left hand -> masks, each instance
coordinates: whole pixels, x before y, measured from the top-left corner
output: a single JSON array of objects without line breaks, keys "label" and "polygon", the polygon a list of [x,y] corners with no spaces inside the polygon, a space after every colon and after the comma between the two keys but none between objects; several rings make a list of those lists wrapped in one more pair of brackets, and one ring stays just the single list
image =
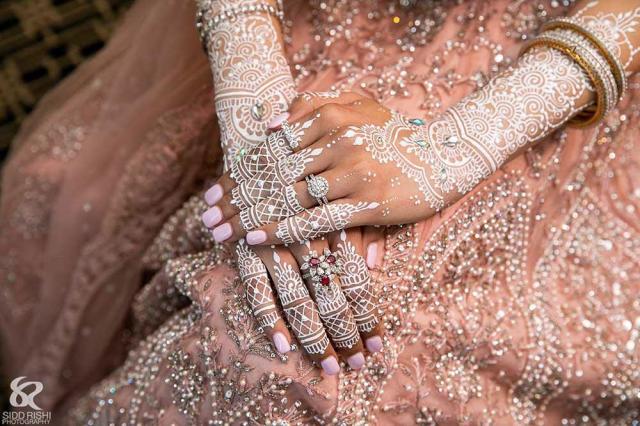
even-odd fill
[{"label": "left hand", "polygon": [[[286,138],[282,130],[270,135],[267,141],[244,157],[235,168],[220,179],[216,186],[225,194],[217,204],[223,216],[219,226],[233,229],[229,241],[245,237],[249,245],[302,242],[336,230],[364,225],[382,225],[412,223],[432,215],[450,200],[438,195],[440,187],[447,185],[446,176],[437,176],[432,169],[444,155],[456,155],[454,147],[444,153],[436,146],[437,161],[433,161],[430,147],[423,133],[444,132],[437,122],[428,126],[421,120],[409,120],[370,99],[351,93],[346,93],[312,111],[299,111],[299,101],[295,101],[290,109],[288,125],[294,135]],[[312,175],[328,182],[327,204],[318,206],[319,201],[309,193],[307,178]],[[290,148],[289,140],[297,138],[298,146]],[[262,158],[280,157],[275,164]],[[265,198],[264,193],[272,194]]]}]

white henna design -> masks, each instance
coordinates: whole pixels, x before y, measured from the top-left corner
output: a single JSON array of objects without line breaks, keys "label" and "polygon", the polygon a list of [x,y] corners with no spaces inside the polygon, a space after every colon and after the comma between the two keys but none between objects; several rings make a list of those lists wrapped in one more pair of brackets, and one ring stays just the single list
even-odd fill
[{"label": "white henna design", "polygon": [[302,242],[315,239],[321,235],[348,227],[352,222],[354,215],[370,209],[375,209],[379,207],[379,203],[373,202],[369,203],[365,202],[360,202],[356,204],[328,204],[317,207],[307,213],[296,216],[292,216],[279,223],[276,230],[275,236],[286,245],[295,242]]},{"label": "white henna design", "polygon": [[296,272],[290,264],[282,262],[280,257],[275,250],[273,254],[276,289],[288,322],[300,343],[310,355],[320,355],[324,353],[329,345],[329,341],[315,305],[299,273]]},{"label": "white henna design", "polygon": [[328,333],[331,337],[332,342],[337,349],[345,349],[352,348],[359,340],[358,330],[344,294],[334,279],[332,279],[330,284],[326,286],[319,284],[314,284],[316,301],[321,318]]},{"label": "white henna design", "polygon": [[316,91],[306,91],[301,94],[302,99],[308,102],[312,101],[314,98],[325,99],[336,99],[340,97],[342,93],[341,91],[328,91],[324,92]]},{"label": "white henna design", "polygon": [[299,201],[297,195],[293,186],[286,186],[283,190],[275,191],[272,197],[240,212],[240,223],[247,232],[268,223],[276,222],[304,211],[303,207]]},{"label": "white henna design", "polygon": [[347,238],[346,232],[342,231],[339,236],[342,242],[337,245],[338,249],[338,255],[341,260],[341,272],[340,276],[341,286],[346,298],[350,304],[358,328],[361,333],[369,333],[376,327],[379,321],[376,315],[376,303],[370,276],[365,260],[360,254],[358,254],[355,247]]},{"label": "white henna design", "polygon": [[306,166],[322,153],[322,148],[307,150],[303,150],[299,152],[282,159],[275,163],[268,165],[249,180],[232,189],[232,196],[231,203],[241,210],[247,209],[270,196],[276,190],[295,183],[303,176]]},{"label": "white henna design", "polygon": [[308,255],[303,257],[304,262],[300,269],[305,272],[305,276],[311,283],[321,319],[336,348],[343,349],[353,347],[359,340],[358,330],[344,294],[336,282],[336,276],[341,268],[337,257],[326,247],[320,256],[315,250],[310,250]]},{"label": "white henna design", "polygon": [[344,135],[352,138],[354,145],[362,145],[381,164],[393,163],[405,176],[414,181],[429,206],[437,211],[445,206],[451,192],[466,193],[492,173],[521,148],[543,137],[562,125],[579,110],[576,105],[585,92],[591,90],[590,80],[583,70],[566,55],[551,49],[534,50],[521,58],[518,66],[496,77],[491,83],[464,99],[428,125],[418,119],[406,119],[395,112],[383,127],[371,125],[349,128]]},{"label": "white henna design", "polygon": [[275,303],[275,299],[266,268],[261,260],[249,246],[241,239],[236,246],[237,263],[240,277],[245,289],[246,298],[260,326],[265,327],[273,328],[280,317]]},{"label": "white henna design", "polygon": [[640,50],[640,46],[634,46],[630,38],[631,35],[636,32],[640,23],[640,8],[616,13],[598,12],[595,15],[586,13],[600,3],[599,1],[592,1],[574,15],[573,18],[580,22],[600,39],[617,58],[623,58],[623,51],[627,53],[627,58],[622,64],[630,75],[629,67],[635,57]]},{"label": "white henna design", "polygon": [[[215,98],[215,107],[221,132],[222,146],[225,153],[226,166],[230,167],[237,155],[243,155],[264,140],[268,123],[273,117],[287,110],[289,104],[295,95],[295,87],[287,61],[280,44],[278,32],[268,14],[257,12],[253,14],[239,14],[232,20],[221,20],[206,36],[206,45],[214,78]],[[206,17],[225,11],[218,1],[200,1],[200,9]]]},{"label": "white henna design", "polygon": [[[282,130],[270,134],[267,138],[266,143],[261,144],[246,155],[241,158],[231,166],[231,176],[238,185],[248,180],[269,165],[277,162],[293,153],[293,151],[288,142]],[[314,117],[304,122],[297,122],[290,125],[291,131],[298,139],[304,137],[304,130],[310,127],[316,117]]]}]

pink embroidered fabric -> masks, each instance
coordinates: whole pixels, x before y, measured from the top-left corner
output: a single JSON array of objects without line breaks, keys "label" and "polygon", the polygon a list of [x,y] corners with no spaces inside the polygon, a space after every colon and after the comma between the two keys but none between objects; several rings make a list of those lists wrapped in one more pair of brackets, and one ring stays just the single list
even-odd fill
[{"label": "pink embroidered fabric", "polygon": [[[370,356],[358,374],[345,367],[338,377],[325,376],[298,351],[282,357],[258,329],[242,292],[230,247],[215,244],[201,222],[202,191],[220,172],[222,159],[214,113],[210,71],[194,27],[195,5],[184,1],[138,0],[107,48],[47,96],[23,128],[3,173],[0,212],[0,266],[3,283],[0,299],[2,365],[7,377],[23,376],[45,383],[38,405],[53,412],[54,421],[76,424],[140,423],[163,424],[515,424],[600,422],[626,424],[640,417],[640,159],[638,148],[638,83],[632,79],[627,99],[601,124],[588,130],[562,130],[518,157],[442,214],[419,224],[388,229],[384,264],[373,276],[385,313],[385,350]],[[571,1],[301,1],[285,1],[287,51],[299,91],[358,90],[409,116],[431,117],[480,86],[514,59],[523,41],[531,37],[546,19],[568,13]]]}]

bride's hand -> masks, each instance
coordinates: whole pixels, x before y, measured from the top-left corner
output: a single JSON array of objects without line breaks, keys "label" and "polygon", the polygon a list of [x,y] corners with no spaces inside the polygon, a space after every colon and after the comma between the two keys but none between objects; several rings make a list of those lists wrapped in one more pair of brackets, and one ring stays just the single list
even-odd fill
[{"label": "bride's hand", "polygon": [[[339,371],[338,356],[342,357],[352,368],[357,369],[364,365],[363,346],[373,353],[382,349],[382,328],[377,315],[377,307],[368,268],[372,269],[379,265],[383,256],[384,240],[380,229],[366,228],[337,233],[316,241],[292,245],[288,248],[280,247],[256,247],[253,251],[241,239],[236,248],[240,276],[246,291],[247,299],[259,324],[271,338],[279,352],[285,353],[290,349],[291,340],[290,329],[312,360],[317,361],[328,374],[335,374]],[[335,99],[319,95],[306,94],[297,102],[298,110],[312,111],[320,104]],[[237,166],[244,163],[234,163],[233,171],[239,181],[252,179],[260,171],[260,167],[251,169],[245,167],[239,171]],[[209,228],[221,221],[220,210],[216,206],[204,213],[203,220]],[[323,255],[329,258],[329,267],[339,266],[333,273],[324,275],[315,273],[319,262]],[[275,186],[262,187],[247,203],[271,196],[279,189]],[[205,196],[208,204],[213,204],[220,199],[219,186],[214,186]],[[219,231],[213,234],[218,241],[224,241],[227,237]],[[265,166],[276,161],[266,156],[261,158]],[[343,100],[350,100],[347,95]],[[282,312],[277,306],[282,306]]]},{"label": "bride's hand", "polygon": [[[234,166],[231,173],[222,177],[214,188],[222,198],[213,209],[220,215],[220,223],[213,232],[230,240],[245,237],[249,245],[284,243],[313,239],[328,232],[355,226],[411,223],[427,218],[457,200],[522,150],[536,142],[567,122],[595,99],[590,80],[585,71],[570,57],[554,49],[534,48],[519,59],[517,64],[428,123],[420,119],[404,117],[367,98],[325,104],[312,112],[300,114],[295,103],[290,110],[289,122],[281,120],[282,128]],[[281,158],[275,164],[265,164],[263,158]],[[251,178],[246,178],[246,171],[257,171]],[[274,193],[273,187],[282,187]]]},{"label": "bride's hand", "polygon": [[[335,230],[362,225],[382,225],[414,222],[433,214],[436,207],[444,204],[444,200],[427,200],[419,185],[402,172],[413,164],[412,175],[419,174],[418,178],[426,185],[439,178],[428,164],[419,164],[426,154],[423,141],[418,139],[423,122],[419,120],[408,120],[374,101],[352,93],[339,95],[336,102],[327,103],[305,114],[299,106],[302,102],[294,102],[284,129],[272,134],[264,145],[245,156],[231,172],[224,176],[212,190],[225,194],[214,207],[221,218],[213,233],[234,240],[246,236],[249,244],[289,243],[308,240]],[[319,200],[310,194],[309,181],[327,185],[326,204],[318,206]],[[276,163],[267,158],[279,158]],[[273,194],[265,198],[265,191]]]}]

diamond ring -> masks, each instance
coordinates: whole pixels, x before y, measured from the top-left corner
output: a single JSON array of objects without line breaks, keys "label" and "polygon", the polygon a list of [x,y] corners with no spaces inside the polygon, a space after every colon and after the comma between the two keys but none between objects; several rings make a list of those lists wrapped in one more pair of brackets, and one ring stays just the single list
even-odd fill
[{"label": "diamond ring", "polygon": [[323,177],[311,174],[305,177],[305,179],[307,182],[307,189],[309,194],[316,199],[319,205],[328,204],[327,195],[329,191],[329,185],[328,180]]}]

